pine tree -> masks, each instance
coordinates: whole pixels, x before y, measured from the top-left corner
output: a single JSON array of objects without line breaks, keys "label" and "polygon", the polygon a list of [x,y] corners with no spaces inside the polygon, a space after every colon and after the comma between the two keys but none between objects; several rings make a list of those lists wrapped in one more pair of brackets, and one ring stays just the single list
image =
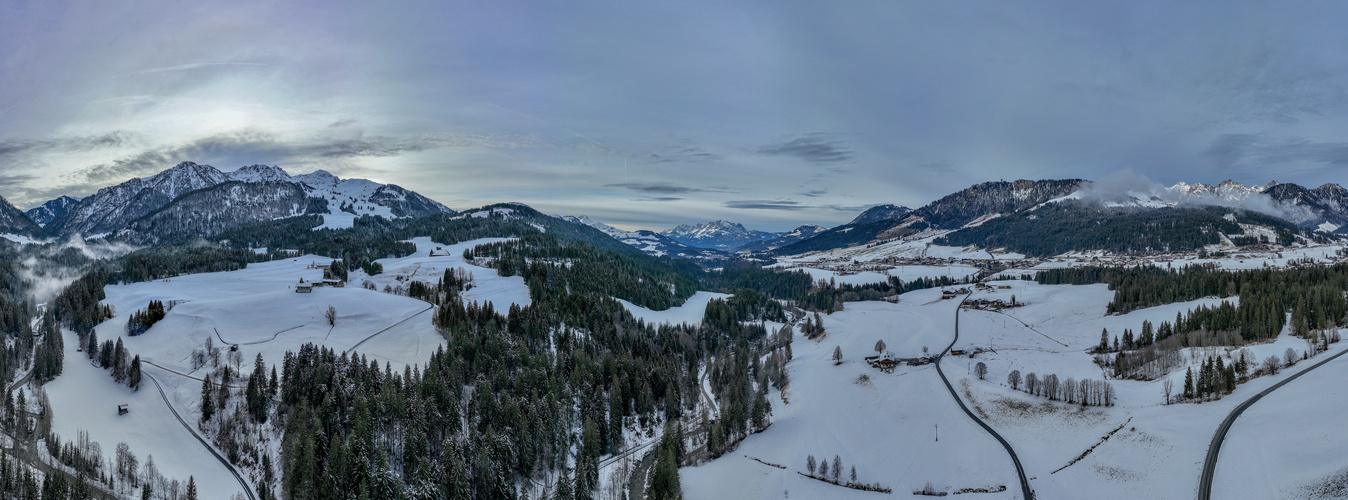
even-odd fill
[{"label": "pine tree", "polygon": [[97,360],[98,358],[99,345],[96,332],[95,330],[90,330],[86,339],[86,354],[90,360]]},{"label": "pine tree", "polygon": [[1192,368],[1186,369],[1186,374],[1183,391],[1184,398],[1189,399],[1194,398],[1194,381]]},{"label": "pine tree", "polygon": [[210,420],[214,413],[215,408],[215,404],[213,404],[212,397],[215,391],[212,383],[211,376],[207,375],[203,380],[201,408],[202,414],[202,422],[206,422]]},{"label": "pine tree", "polygon": [[189,480],[187,485],[186,494],[186,500],[198,500],[197,488],[195,483],[194,476],[189,476]]},{"label": "pine tree", "polygon": [[142,369],[139,355],[136,355],[132,360],[128,374],[128,385],[134,390],[138,391],[142,377]]}]

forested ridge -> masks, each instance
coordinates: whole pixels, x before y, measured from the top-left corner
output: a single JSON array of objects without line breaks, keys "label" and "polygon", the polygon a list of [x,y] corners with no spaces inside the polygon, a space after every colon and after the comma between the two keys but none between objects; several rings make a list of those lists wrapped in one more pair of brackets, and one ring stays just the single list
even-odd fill
[{"label": "forested ridge", "polygon": [[[1275,243],[1289,246],[1299,233],[1315,239],[1319,236],[1306,233],[1287,221],[1257,212],[1213,206],[1150,208],[1126,207],[1110,207],[1074,200],[1046,204],[1035,209],[992,219],[974,227],[964,228],[937,239],[935,244],[955,246],[978,245],[984,248],[1001,248],[1031,256],[1043,257],[1079,250],[1103,250],[1119,253],[1173,252],[1190,251],[1221,242],[1219,232],[1233,237],[1233,242],[1239,244]],[[1276,235],[1276,241],[1268,241],[1252,235],[1245,235],[1240,223],[1271,227]]]}]

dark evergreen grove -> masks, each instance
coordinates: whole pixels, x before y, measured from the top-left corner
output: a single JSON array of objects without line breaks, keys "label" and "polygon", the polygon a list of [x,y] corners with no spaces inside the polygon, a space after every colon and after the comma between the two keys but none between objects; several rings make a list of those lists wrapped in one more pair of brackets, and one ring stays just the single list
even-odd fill
[{"label": "dark evergreen grove", "polygon": [[145,309],[134,312],[129,319],[126,328],[127,334],[131,336],[136,336],[145,332],[156,323],[164,318],[166,314],[166,310],[162,301],[156,300],[152,300]]}]

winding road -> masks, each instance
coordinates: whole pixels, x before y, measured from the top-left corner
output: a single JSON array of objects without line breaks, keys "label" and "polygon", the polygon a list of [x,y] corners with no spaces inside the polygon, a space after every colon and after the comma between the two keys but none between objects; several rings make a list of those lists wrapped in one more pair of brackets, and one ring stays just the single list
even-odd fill
[{"label": "winding road", "polygon": [[1343,355],[1348,353],[1347,349],[1331,356],[1279,382],[1255,395],[1234,408],[1223,421],[1214,434],[1205,459],[1199,486],[1198,496],[1199,500],[1211,500],[1212,484],[1215,474],[1215,469],[1223,440],[1236,419],[1247,409],[1268,394],[1307,373]]},{"label": "winding road", "polygon": [[1022,465],[1011,445],[1007,441],[969,409],[962,400],[942,370],[940,362],[958,340],[959,332],[959,313],[964,303],[972,294],[971,292],[962,299],[956,309],[955,322],[955,335],[951,342],[939,355],[935,364],[939,375],[960,407],[966,414],[1000,443],[1008,453],[1013,461],[1021,484],[1022,496],[1025,500],[1033,500],[1033,491],[1030,486]]},{"label": "winding road", "polygon": [[248,484],[234,467],[222,456],[201,436],[183,419],[170,402],[160,383],[151,375],[146,372],[143,376],[153,382],[161,397],[174,416],[191,435],[195,438],[237,479],[245,494],[252,500],[257,500],[255,494]]}]

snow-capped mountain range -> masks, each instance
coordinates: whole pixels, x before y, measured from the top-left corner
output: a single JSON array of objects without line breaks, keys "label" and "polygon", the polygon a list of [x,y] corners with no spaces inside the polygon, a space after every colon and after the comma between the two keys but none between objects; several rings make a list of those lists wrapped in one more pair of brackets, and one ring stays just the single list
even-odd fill
[{"label": "snow-capped mountain range", "polygon": [[1348,190],[1337,184],[1329,183],[1313,189],[1275,180],[1263,185],[1246,186],[1233,180],[1226,180],[1215,185],[1179,182],[1169,187],[1154,186],[1121,190],[1106,190],[1088,182],[1081,190],[1061,199],[1075,198],[1098,201],[1107,206],[1167,207],[1182,206],[1207,206],[1212,205],[1246,209],[1282,218],[1301,227],[1333,233],[1348,225]]},{"label": "snow-capped mountain range", "polygon": [[712,248],[728,251],[752,243],[776,238],[782,234],[746,229],[742,224],[720,220],[711,222],[691,225],[686,224],[658,233],[681,243],[700,248]]},{"label": "snow-capped mountain range", "polygon": [[619,241],[637,248],[648,254],[656,256],[667,256],[700,260],[725,258],[726,254],[712,249],[699,248],[682,243],[656,232],[646,230],[628,231],[615,228],[584,215],[578,216],[558,215],[554,217],[574,223],[589,226],[601,231]]},{"label": "snow-capped mountain range", "polygon": [[[137,178],[105,188],[75,203],[66,203],[63,210],[50,210],[56,215],[44,226],[47,233],[62,236],[77,234],[92,236],[109,235],[128,227],[134,222],[175,203],[186,194],[230,183],[261,185],[276,183],[292,185],[305,197],[325,200],[329,208],[315,212],[325,214],[326,226],[337,227],[350,224],[350,220],[359,215],[375,215],[387,217],[421,216],[455,212],[441,204],[395,185],[378,183],[363,179],[342,179],[322,170],[294,177],[277,166],[251,165],[226,173],[208,165],[183,162],[176,166],[147,178]],[[221,204],[210,211],[229,220],[252,221],[255,214],[242,214],[237,212],[253,210],[268,214],[304,213],[310,204],[306,202],[293,207],[294,189],[281,196],[274,187],[265,197],[258,189],[236,189],[229,191],[246,199],[214,198]],[[284,205],[264,209],[256,203],[264,199],[285,200]],[[60,204],[56,199],[43,206]],[[227,210],[231,215],[218,211]]]}]

